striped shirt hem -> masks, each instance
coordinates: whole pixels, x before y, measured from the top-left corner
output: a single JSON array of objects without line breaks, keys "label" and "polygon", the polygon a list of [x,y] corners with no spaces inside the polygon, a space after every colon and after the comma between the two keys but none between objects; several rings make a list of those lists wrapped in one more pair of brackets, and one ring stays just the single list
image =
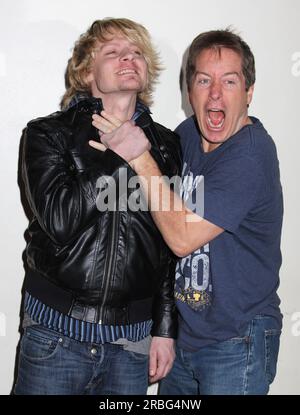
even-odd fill
[{"label": "striped shirt hem", "polygon": [[130,341],[136,342],[141,340],[150,335],[152,324],[152,320],[136,323],[129,325],[117,325],[119,326],[97,324],[83,321],[67,316],[57,311],[46,305],[26,292],[24,304],[24,309],[28,316],[35,322],[60,333],[75,340],[82,342],[96,343],[101,344],[114,342],[121,338],[124,338]]}]

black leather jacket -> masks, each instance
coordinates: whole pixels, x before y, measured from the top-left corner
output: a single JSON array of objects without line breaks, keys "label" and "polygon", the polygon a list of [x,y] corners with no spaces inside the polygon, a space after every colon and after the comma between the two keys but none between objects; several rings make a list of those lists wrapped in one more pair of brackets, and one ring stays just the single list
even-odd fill
[{"label": "black leather jacket", "polygon": [[[91,115],[101,110],[101,100],[92,98],[81,102],[67,111],[59,112],[31,121],[25,130],[22,163],[26,194],[34,215],[28,229],[30,237],[26,250],[28,269],[25,280],[25,289],[33,296],[60,312],[81,320],[113,325],[127,324],[154,319],[152,334],[156,336],[176,337],[177,319],[173,296],[176,259],[164,242],[148,211],[134,211],[118,208],[114,211],[99,211],[95,203],[98,194],[97,179],[105,175],[114,177],[118,184],[120,168],[127,173],[128,180],[135,175],[129,164],[111,150],[101,152],[88,146],[88,140],[99,137],[91,122]],[[169,176],[179,175],[181,171],[181,161],[179,139],[174,133],[153,121],[148,113],[144,112],[135,122],[144,130],[152,146],[151,152],[163,173]],[[127,189],[128,195],[135,189]]]}]

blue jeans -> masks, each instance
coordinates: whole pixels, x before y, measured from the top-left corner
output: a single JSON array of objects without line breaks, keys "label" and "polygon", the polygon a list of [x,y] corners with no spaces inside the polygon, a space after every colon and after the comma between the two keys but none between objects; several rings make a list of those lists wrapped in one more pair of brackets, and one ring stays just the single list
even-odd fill
[{"label": "blue jeans", "polygon": [[28,395],[117,395],[146,394],[148,385],[148,356],[124,350],[122,345],[108,343],[103,345],[78,342],[39,325],[27,327],[21,339],[18,374],[13,394]]},{"label": "blue jeans", "polygon": [[165,395],[264,395],[268,393],[269,387],[275,376],[279,348],[280,330],[273,328],[277,326],[272,317],[264,316],[256,316],[249,324],[243,337],[234,338],[204,347],[195,352],[189,352],[177,347],[175,361],[172,369],[168,376],[160,382],[159,394]]}]

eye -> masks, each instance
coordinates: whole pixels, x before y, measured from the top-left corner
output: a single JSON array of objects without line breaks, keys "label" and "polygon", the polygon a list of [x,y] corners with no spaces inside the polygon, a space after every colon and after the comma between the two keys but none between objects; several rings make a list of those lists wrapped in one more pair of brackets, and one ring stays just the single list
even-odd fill
[{"label": "eye", "polygon": [[200,83],[200,85],[205,87],[209,85],[210,81],[210,79],[206,78],[199,78],[197,82],[199,85]]},{"label": "eye", "polygon": [[229,77],[231,78],[227,78],[223,79],[223,83],[224,87],[229,88],[235,87],[237,85],[238,81],[239,80],[235,77]]},{"label": "eye", "polygon": [[137,57],[142,58],[143,57],[143,53],[138,49],[137,49],[133,51],[134,55]]},{"label": "eye", "polygon": [[117,54],[117,51],[113,49],[114,50],[107,50],[105,53],[106,56],[112,56]]},{"label": "eye", "polygon": [[236,83],[235,80],[228,79],[228,80],[223,81],[226,83],[224,84],[230,85],[234,85]]}]

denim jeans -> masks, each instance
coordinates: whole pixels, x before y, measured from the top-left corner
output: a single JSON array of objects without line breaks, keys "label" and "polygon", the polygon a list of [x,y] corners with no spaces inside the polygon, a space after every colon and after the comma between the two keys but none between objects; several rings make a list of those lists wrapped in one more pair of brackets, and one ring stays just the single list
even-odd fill
[{"label": "denim jeans", "polygon": [[102,345],[96,344],[84,343],[65,337],[59,333],[39,325],[27,327],[21,339],[18,373],[16,384],[14,388],[14,394],[30,395],[119,395],[146,394],[148,385],[148,355],[125,351],[121,345],[107,343]]},{"label": "denim jeans", "polygon": [[160,395],[264,395],[268,393],[269,387],[275,376],[279,346],[280,332],[272,317],[258,315],[249,324],[243,337],[233,338],[204,347],[195,352],[189,352],[177,347],[175,361],[172,369],[168,376],[161,381],[159,391]]}]

